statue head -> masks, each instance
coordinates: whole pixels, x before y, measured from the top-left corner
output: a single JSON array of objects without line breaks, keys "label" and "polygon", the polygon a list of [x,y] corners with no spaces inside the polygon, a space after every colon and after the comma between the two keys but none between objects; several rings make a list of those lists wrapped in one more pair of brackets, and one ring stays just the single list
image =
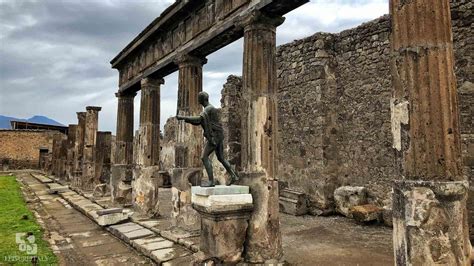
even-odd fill
[{"label": "statue head", "polygon": [[209,102],[209,97],[208,93],[207,93],[203,91],[198,94],[198,100],[199,104],[200,104],[205,107]]}]

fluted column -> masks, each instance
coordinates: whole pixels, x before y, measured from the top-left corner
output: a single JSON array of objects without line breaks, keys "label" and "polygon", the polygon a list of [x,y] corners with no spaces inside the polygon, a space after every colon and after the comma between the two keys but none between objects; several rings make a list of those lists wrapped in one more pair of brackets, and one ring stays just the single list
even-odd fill
[{"label": "fluted column", "polygon": [[131,184],[133,176],[133,142],[134,120],[134,98],[137,94],[135,92],[129,93],[120,92],[115,94],[118,99],[117,121],[115,153],[113,165],[111,168],[110,187],[111,191],[112,202],[124,205],[128,205],[132,203],[132,189]]},{"label": "fluted column", "polygon": [[129,165],[133,164],[133,139],[134,117],[134,98],[136,95],[136,93],[124,94],[126,93],[116,93],[116,97],[118,98],[117,125],[116,134],[116,143],[115,164],[124,165]]},{"label": "fluted column", "polygon": [[152,166],[158,166],[160,161],[159,157],[160,151],[160,85],[164,84],[164,79],[156,79],[148,77],[141,81],[140,130],[140,138],[138,160],[138,164],[145,167]]},{"label": "fluted column", "polygon": [[282,255],[281,235],[279,225],[278,185],[276,169],[278,156],[277,139],[278,126],[277,115],[277,96],[276,51],[276,27],[285,21],[283,17],[270,18],[258,12],[254,12],[242,19],[241,23],[244,28],[243,86],[244,104],[244,110],[242,110],[246,116],[242,118],[242,170],[242,183],[251,187],[251,191],[254,199],[255,209],[249,224],[249,231],[245,249],[246,260],[250,262],[261,263],[271,259],[279,259]]},{"label": "fluted column", "polygon": [[[178,99],[177,110],[179,115],[188,116],[198,116],[202,110],[202,106],[198,102],[198,93],[202,91],[202,67],[207,61],[204,59],[188,55],[181,55],[176,62],[179,67],[178,92]],[[177,140],[178,144],[176,152],[176,167],[201,167],[202,164],[201,159],[203,140],[202,129],[199,127],[193,126],[182,121],[178,121],[178,125]]]},{"label": "fluted column", "polygon": [[160,86],[164,83],[164,79],[148,77],[141,80],[141,97],[139,134],[137,154],[137,164],[134,170],[133,193],[132,197],[134,206],[142,215],[153,216],[158,215],[158,195],[159,187],[163,182],[160,178],[159,170],[160,154]]},{"label": "fluted column", "polygon": [[400,171],[400,180],[395,182],[393,199],[394,231],[394,248],[396,265],[470,265],[469,256],[471,246],[469,242],[466,211],[466,202],[468,187],[467,180],[462,171],[459,125],[459,117],[455,79],[451,22],[449,0],[416,0],[410,1],[390,0],[390,8],[392,23],[392,34],[391,38],[392,58],[393,95],[391,100],[393,145],[397,158],[397,165]]},{"label": "fluted column", "polygon": [[95,176],[95,152],[97,139],[98,123],[98,113],[101,109],[101,107],[91,106],[86,106],[86,112],[85,131],[84,140],[83,163],[83,172],[82,170],[83,177],[82,182],[83,180],[82,187],[85,189],[92,189],[96,183]]}]

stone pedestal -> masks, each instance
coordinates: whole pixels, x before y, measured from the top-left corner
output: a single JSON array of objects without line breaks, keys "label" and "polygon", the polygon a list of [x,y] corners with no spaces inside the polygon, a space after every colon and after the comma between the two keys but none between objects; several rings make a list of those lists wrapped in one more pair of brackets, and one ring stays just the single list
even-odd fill
[{"label": "stone pedestal", "polygon": [[201,230],[199,262],[204,262],[211,259],[218,264],[233,264],[241,261],[247,233],[248,223],[253,207],[253,201],[248,186],[236,186],[217,186],[213,188],[192,187],[192,205],[194,209],[198,211],[201,216]]},{"label": "stone pedestal", "polygon": [[172,224],[176,226],[187,228],[192,230],[199,229],[200,223],[200,217],[192,207],[191,200],[191,187],[200,185],[202,174],[202,168],[174,168],[171,178],[172,188],[171,187],[172,195],[172,204],[173,208],[171,218],[172,216]]},{"label": "stone pedestal", "polygon": [[468,181],[450,182],[410,181],[396,181],[394,185],[393,206],[394,246],[395,258],[398,265],[470,265],[469,260],[471,249],[467,229],[467,218],[465,205],[468,193]]}]

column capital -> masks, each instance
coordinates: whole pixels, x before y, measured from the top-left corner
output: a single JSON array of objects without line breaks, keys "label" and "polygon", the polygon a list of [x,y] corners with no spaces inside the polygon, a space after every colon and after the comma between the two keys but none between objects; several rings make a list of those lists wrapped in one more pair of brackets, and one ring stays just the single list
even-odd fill
[{"label": "column capital", "polygon": [[97,112],[101,111],[102,107],[94,106],[87,106],[86,109],[88,111],[97,111]]},{"label": "column capital", "polygon": [[118,98],[133,98],[138,94],[135,92],[132,93],[128,92],[124,92],[118,91],[120,92],[116,92],[115,95]]},{"label": "column capital", "polygon": [[180,53],[182,54],[178,54],[176,58],[174,59],[174,63],[180,67],[189,66],[202,66],[207,63],[207,59],[205,58],[199,57],[184,53]]},{"label": "column capital", "polygon": [[140,80],[141,89],[142,89],[150,87],[159,87],[159,86],[164,84],[165,82],[163,78],[159,78],[147,77]]},{"label": "column capital", "polygon": [[86,112],[76,112],[78,120],[79,119],[84,119],[86,115]]},{"label": "column capital", "polygon": [[275,31],[277,27],[281,25],[285,20],[285,18],[280,16],[276,17],[270,17],[258,10],[256,10],[240,17],[237,23],[240,27],[244,28],[244,32],[245,31],[256,29],[270,30]]}]

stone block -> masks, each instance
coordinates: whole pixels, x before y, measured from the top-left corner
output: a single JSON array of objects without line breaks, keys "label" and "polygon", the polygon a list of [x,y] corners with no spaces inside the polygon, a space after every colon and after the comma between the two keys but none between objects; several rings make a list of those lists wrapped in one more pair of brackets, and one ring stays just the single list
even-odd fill
[{"label": "stone block", "polygon": [[165,239],[161,237],[154,237],[150,238],[143,238],[132,240],[130,243],[134,248],[138,250],[142,253],[148,256],[151,256],[151,253],[156,250],[161,249],[169,248],[174,246],[175,244],[172,242]]},{"label": "stone block", "polygon": [[247,186],[234,185],[228,186],[222,185],[218,185],[214,187],[207,187],[193,186],[191,189],[191,193],[193,194],[205,196],[212,195],[224,195],[245,194],[249,194],[249,187]]},{"label": "stone block", "polygon": [[[124,222],[128,220],[129,218],[130,217],[126,214],[121,212],[119,213],[111,213],[99,215],[98,216],[95,220],[100,226],[107,226],[116,224]],[[97,210],[96,214],[98,212]]]},{"label": "stone block", "polygon": [[280,212],[281,212],[293,215],[305,215],[308,211],[307,204],[307,200],[305,194],[303,193],[287,189],[280,190],[279,204]]},{"label": "stone block", "polygon": [[121,213],[123,212],[123,208],[110,208],[108,209],[98,210],[97,213],[99,216],[104,215],[117,213]]},{"label": "stone block", "polygon": [[352,219],[352,215],[349,210],[352,207],[360,205],[363,205],[367,203],[367,189],[364,187],[358,187],[344,186],[336,189],[334,193],[334,197],[336,205],[336,211],[341,214]]},{"label": "stone block", "polygon": [[128,232],[123,234],[124,236],[124,240],[128,243],[132,240],[140,238],[146,238],[144,237],[154,236],[155,234],[151,231],[150,230],[145,228],[142,228],[140,229]]},{"label": "stone block", "polygon": [[362,205],[351,207],[349,211],[354,219],[359,222],[364,222],[381,221],[383,209],[372,204],[365,204],[367,205]]},{"label": "stone block", "polygon": [[197,204],[202,206],[209,207],[225,206],[236,205],[241,206],[248,205],[252,205],[253,201],[251,194],[245,194],[223,195],[215,195],[205,196],[193,194],[192,199],[193,204]]},{"label": "stone block", "polygon": [[174,247],[156,250],[151,252],[151,257],[155,262],[159,264],[182,257],[191,255],[191,253],[187,250],[183,248],[178,246],[174,246]]},{"label": "stone block", "polygon": [[69,187],[67,186],[60,185],[55,183],[50,183],[49,185],[48,194],[54,194],[61,193],[69,191]]}]

